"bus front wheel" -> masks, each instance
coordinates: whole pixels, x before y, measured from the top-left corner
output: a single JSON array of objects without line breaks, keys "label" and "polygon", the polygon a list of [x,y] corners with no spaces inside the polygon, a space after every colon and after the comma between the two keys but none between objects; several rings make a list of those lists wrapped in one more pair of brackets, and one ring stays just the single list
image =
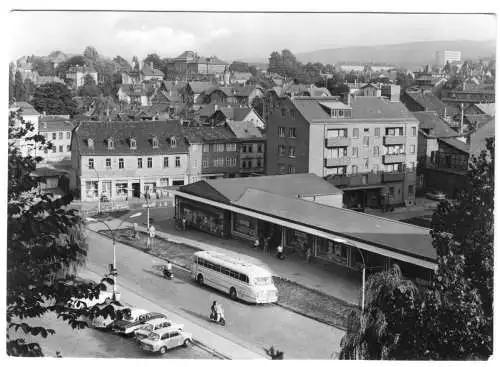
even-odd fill
[{"label": "bus front wheel", "polygon": [[199,285],[203,285],[204,281],[203,277],[200,273],[199,275],[198,273],[197,280],[199,284]]},{"label": "bus front wheel", "polygon": [[235,300],[237,299],[237,293],[235,288],[233,287],[231,287],[230,290],[229,294],[232,299]]}]

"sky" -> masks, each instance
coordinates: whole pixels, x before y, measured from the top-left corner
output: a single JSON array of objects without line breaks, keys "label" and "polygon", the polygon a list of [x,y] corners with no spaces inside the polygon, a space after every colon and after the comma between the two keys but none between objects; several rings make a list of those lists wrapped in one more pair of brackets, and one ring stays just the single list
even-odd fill
[{"label": "sky", "polygon": [[130,60],[134,55],[143,58],[150,53],[156,53],[163,57],[174,57],[186,50],[193,50],[204,56],[215,55],[224,60],[243,59],[253,61],[266,60],[272,51],[286,48],[295,53],[340,47],[391,44],[421,41],[456,40],[487,40],[496,39],[496,18],[491,15],[467,14],[343,14],[230,13],[175,13],[90,12],[13,11],[8,14],[9,28],[15,36],[15,42],[11,42],[11,60],[26,55],[46,55],[55,49],[68,53],[82,53],[87,44],[94,46],[100,54],[110,57],[120,55]]}]

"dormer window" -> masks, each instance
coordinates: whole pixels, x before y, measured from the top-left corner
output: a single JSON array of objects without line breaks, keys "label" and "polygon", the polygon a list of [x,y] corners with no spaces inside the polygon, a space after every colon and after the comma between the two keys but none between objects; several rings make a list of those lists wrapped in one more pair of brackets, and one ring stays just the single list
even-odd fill
[{"label": "dormer window", "polygon": [[108,142],[107,140],[108,145],[108,149],[112,150],[113,149],[115,148],[114,142],[113,138],[108,138]]},{"label": "dormer window", "polygon": [[88,147],[92,149],[94,148],[94,140],[90,138],[89,138],[87,142],[88,142]]},{"label": "dormer window", "polygon": [[134,138],[130,138],[130,149],[135,149],[137,148],[136,139]]},{"label": "dormer window", "polygon": [[153,137],[152,141],[153,147],[153,148],[157,149],[159,145],[158,139],[157,137]]},{"label": "dormer window", "polygon": [[172,136],[170,139],[170,146],[173,148],[177,147],[176,146],[176,140],[175,136]]}]

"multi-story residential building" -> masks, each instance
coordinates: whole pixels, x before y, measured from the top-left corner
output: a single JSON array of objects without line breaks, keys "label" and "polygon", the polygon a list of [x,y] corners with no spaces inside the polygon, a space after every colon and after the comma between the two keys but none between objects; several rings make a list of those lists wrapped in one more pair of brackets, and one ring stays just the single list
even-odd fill
[{"label": "multi-story residential building", "polygon": [[43,163],[59,162],[65,160],[69,161],[71,158],[71,146],[72,132],[75,126],[70,120],[68,116],[41,116],[38,125],[38,132],[45,137],[47,142],[51,143],[52,147],[49,149],[47,148],[39,151],[37,155],[43,158]]},{"label": "multi-story residential building", "polygon": [[435,61],[436,65],[440,67],[444,66],[448,61],[449,63],[456,62],[460,62],[461,60],[461,52],[459,51],[442,50],[435,53]]},{"label": "multi-story residential building", "polygon": [[234,91],[234,95],[238,104],[242,104],[251,108],[253,100],[257,97],[262,98],[264,97],[264,91],[262,87],[253,85],[247,85],[249,86],[236,87]]},{"label": "multi-story residential building", "polygon": [[169,72],[171,71],[179,74],[186,75],[187,77],[199,75],[222,75],[225,71],[228,65],[223,61],[217,58],[216,56],[206,57],[199,56],[195,51],[186,51],[177,57],[169,60],[167,64],[167,68]]},{"label": "multi-story residential building", "polygon": [[200,127],[183,127],[182,130],[186,137],[189,144],[202,144],[202,154],[201,177],[205,179],[212,179],[222,177],[237,177],[240,172],[240,168],[238,144],[239,140],[227,126],[209,127],[211,126],[202,126]]},{"label": "multi-story residential building", "polygon": [[179,121],[165,121],[140,122],[82,122],[74,131],[71,147],[72,153],[73,176],[71,180],[71,188],[80,192],[82,201],[97,200],[103,196],[107,197],[112,200],[130,197],[141,197],[146,193],[155,194],[162,189],[174,186],[180,186],[197,180],[199,176],[197,169],[200,165],[199,158],[189,157],[190,149],[181,132]]},{"label": "multi-story residential building", "polygon": [[243,177],[263,175],[265,171],[264,167],[265,159],[265,138],[261,132],[252,122],[244,121],[229,121],[226,123],[238,140],[240,172],[238,176]]},{"label": "multi-story residential building", "polygon": [[117,95],[119,101],[128,104],[134,104],[142,106],[147,106],[151,105],[151,99],[156,89],[154,84],[148,83],[141,83],[139,84],[124,84],[120,85],[118,90]]},{"label": "multi-story residential building", "polygon": [[66,79],[73,81],[75,87],[77,88],[84,85],[85,78],[88,74],[93,78],[96,84],[98,83],[98,74],[96,70],[90,67],[84,66],[74,66],[70,67],[66,74]]},{"label": "multi-story residential building", "polygon": [[344,199],[346,206],[371,206],[376,207],[383,204],[401,204],[414,198],[416,179],[415,171],[417,159],[418,122],[404,106],[401,102],[391,102],[385,98],[375,97],[355,97],[344,102],[338,97],[290,97],[274,100],[270,108],[267,132],[266,163],[266,171],[267,175],[299,173],[314,173],[327,179],[335,185],[344,189]]}]

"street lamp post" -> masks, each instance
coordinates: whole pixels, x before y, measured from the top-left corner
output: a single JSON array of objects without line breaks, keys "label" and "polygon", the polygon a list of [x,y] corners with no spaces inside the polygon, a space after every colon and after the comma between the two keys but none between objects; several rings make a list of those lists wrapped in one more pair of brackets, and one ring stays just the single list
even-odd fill
[{"label": "street lamp post", "polygon": [[[362,292],[361,309],[363,313],[365,306],[365,296],[366,268],[366,264],[361,250],[354,244],[349,243],[349,244],[354,246],[358,251],[361,257],[363,263],[362,272]],[[338,238],[337,238],[333,241],[341,243],[346,244],[349,242],[344,239]]]},{"label": "street lamp post", "polygon": [[139,212],[131,215],[123,219],[118,226],[113,229],[103,220],[98,219],[90,217],[86,218],[87,221],[94,222],[99,222],[105,225],[112,235],[113,251],[113,269],[111,274],[113,277],[113,300],[117,301],[116,297],[117,293],[117,282],[116,275],[117,277],[116,260],[116,238],[115,231],[120,228],[123,223],[124,223],[126,219],[134,218],[143,215]]}]

